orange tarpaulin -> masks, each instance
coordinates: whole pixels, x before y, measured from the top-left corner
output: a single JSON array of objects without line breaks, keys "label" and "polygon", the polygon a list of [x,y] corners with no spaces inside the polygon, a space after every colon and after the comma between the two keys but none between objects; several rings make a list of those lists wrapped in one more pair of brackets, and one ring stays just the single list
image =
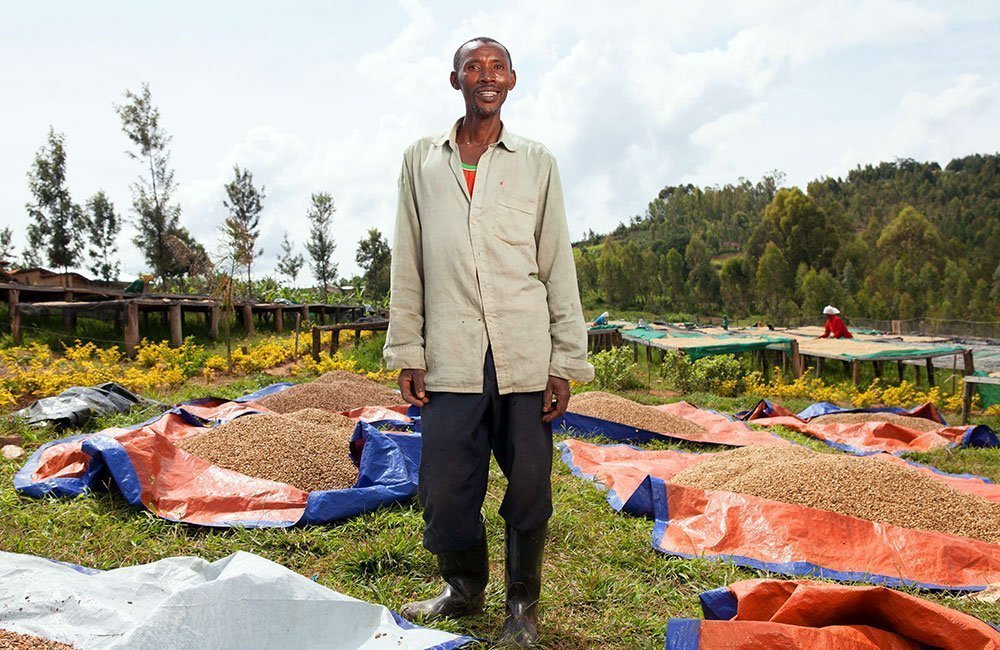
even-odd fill
[{"label": "orange tarpaulin", "polygon": [[[653,546],[666,553],[686,557],[704,557],[730,561],[744,566],[793,575],[811,575],[844,580],[977,591],[1000,581],[1000,545],[947,534],[876,523],[832,512],[730,492],[703,490],[670,484],[671,477],[711,455],[668,450],[643,450],[625,445],[596,445],[573,439],[560,443],[563,460],[576,475],[593,480],[608,488],[608,501],[619,511],[654,517]],[[949,475],[887,455],[884,461],[905,464],[956,489],[1000,502],[1000,491],[997,486],[979,477]]]},{"label": "orange tarpaulin", "polygon": [[554,430],[563,429],[576,437],[590,437],[599,436],[622,442],[642,443],[654,440],[669,441],[673,440],[733,446],[768,445],[783,445],[792,444],[785,439],[769,432],[751,429],[746,423],[725,414],[698,408],[684,401],[676,403],[656,406],[657,410],[686,419],[702,427],[705,432],[680,431],[657,433],[641,429],[617,422],[570,412],[552,422]]},{"label": "orange tarpaulin", "polygon": [[[844,410],[829,404],[818,404],[797,415],[785,408],[762,400],[755,408],[742,416],[745,420],[764,427],[783,426],[818,439],[835,448],[854,453],[886,452],[895,454],[926,451],[946,446],[996,446],[998,441],[995,433],[985,425],[971,426],[948,426],[941,422],[940,416],[932,404],[926,403],[908,412],[874,409]],[[924,431],[894,423],[876,421],[853,423],[825,422],[814,417],[828,413],[847,412],[869,412],[873,414],[882,411],[934,422],[940,426],[932,431]],[[815,413],[807,418],[806,413]]]},{"label": "orange tarpaulin", "polygon": [[914,596],[882,587],[850,586],[803,580],[760,579],[743,581],[700,595],[706,620],[672,619],[668,624],[666,650],[750,650],[767,649],[858,650],[914,650],[928,648],[997,650],[1000,646],[1000,633],[988,624],[974,617]]},{"label": "orange tarpaulin", "polygon": [[29,458],[13,480],[16,490],[30,496],[77,496],[112,480],[127,501],[165,518],[200,525],[223,526],[285,526],[333,521],[371,510],[385,504],[408,499],[415,494],[421,437],[415,433],[395,434],[377,430],[369,422],[396,429],[411,427],[410,420],[398,408],[374,406],[356,409],[345,414],[359,421],[349,450],[359,467],[359,477],[353,488],[307,492],[293,486],[224,469],[179,448],[177,443],[219,424],[252,413],[270,413],[251,398],[281,390],[286,385],[275,385],[233,402],[209,397],[176,407],[158,417],[132,428],[114,428],[47,443]]}]

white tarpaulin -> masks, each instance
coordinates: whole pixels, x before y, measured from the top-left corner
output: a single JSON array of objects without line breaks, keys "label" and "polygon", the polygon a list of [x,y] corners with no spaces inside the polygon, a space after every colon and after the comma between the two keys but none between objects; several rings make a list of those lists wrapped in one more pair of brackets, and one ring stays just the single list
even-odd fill
[{"label": "white tarpaulin", "polygon": [[0,627],[67,643],[83,650],[94,648],[212,648],[325,648],[403,649],[456,648],[472,639],[409,624],[382,606],[358,600],[325,587],[278,564],[249,553],[240,552],[212,563],[193,557],[173,557],[149,564],[106,571],[94,571],[29,555],[0,553]]}]

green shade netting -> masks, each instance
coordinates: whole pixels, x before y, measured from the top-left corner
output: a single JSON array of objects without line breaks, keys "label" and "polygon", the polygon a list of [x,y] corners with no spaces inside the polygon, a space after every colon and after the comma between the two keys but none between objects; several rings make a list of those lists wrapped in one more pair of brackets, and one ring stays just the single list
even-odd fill
[{"label": "green shade netting", "polygon": [[933,356],[951,353],[959,353],[963,352],[965,348],[958,346],[943,346],[939,347],[899,348],[893,347],[881,352],[859,355],[844,354],[839,356],[845,359],[850,360],[856,359],[861,360],[890,360],[902,357],[919,356]]},{"label": "green shade netting", "polygon": [[785,342],[769,340],[746,341],[736,342],[727,340],[718,344],[701,345],[683,348],[684,353],[693,361],[706,357],[724,354],[734,354],[761,349],[778,349],[790,353],[792,344],[787,339]]},{"label": "green shade netting", "polygon": [[872,335],[882,335],[886,333],[882,330],[872,329],[871,328],[855,327],[851,326],[847,328],[851,333],[855,334]]},{"label": "green shade netting", "polygon": [[[761,349],[776,349],[790,353],[792,339],[778,335],[770,336],[745,336],[735,333],[724,335],[711,335],[695,332],[668,332],[661,330],[635,329],[622,332],[625,340],[642,341],[656,341],[655,346],[664,349],[679,349],[693,361],[710,356],[725,354],[736,354]],[[686,343],[682,346],[671,346],[668,339],[683,339]]]},{"label": "green shade netting", "polygon": [[665,337],[668,333],[663,330],[655,330],[647,328],[635,328],[628,330],[622,330],[622,336],[628,339],[653,340]]},{"label": "green shade netting", "polygon": [[[977,384],[976,387],[979,393],[983,408],[985,409],[995,405],[1000,404],[1000,385],[992,384]],[[976,376],[990,376],[984,371],[978,370],[973,373]]]}]

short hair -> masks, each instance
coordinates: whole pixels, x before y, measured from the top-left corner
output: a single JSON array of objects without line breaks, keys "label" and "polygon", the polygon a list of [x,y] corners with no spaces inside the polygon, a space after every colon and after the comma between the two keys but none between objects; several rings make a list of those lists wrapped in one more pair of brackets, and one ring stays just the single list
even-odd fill
[{"label": "short hair", "polygon": [[489,37],[481,36],[470,39],[458,47],[454,55],[453,60],[453,68],[456,73],[458,71],[461,52],[467,45],[474,43],[493,44],[499,46],[506,54],[509,66],[512,68],[512,59],[509,50],[501,43],[495,39]]}]

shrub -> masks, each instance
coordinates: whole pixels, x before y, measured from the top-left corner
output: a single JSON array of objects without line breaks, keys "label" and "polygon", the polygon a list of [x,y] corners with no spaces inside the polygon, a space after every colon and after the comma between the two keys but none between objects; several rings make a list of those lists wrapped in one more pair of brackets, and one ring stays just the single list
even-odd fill
[{"label": "shrub", "polygon": [[738,359],[730,355],[720,355],[703,358],[693,362],[683,353],[675,351],[665,355],[661,373],[668,384],[677,391],[688,392],[703,391],[716,393],[723,396],[738,396],[746,390],[745,378],[748,371]]},{"label": "shrub", "polygon": [[624,390],[643,387],[643,383],[635,375],[636,364],[632,361],[632,353],[626,346],[621,346],[590,354],[590,360],[595,370],[595,382],[600,389]]},{"label": "shrub", "polygon": [[693,382],[693,365],[689,358],[684,354],[678,351],[665,352],[660,370],[662,375],[666,382],[671,388],[685,393],[695,390]]},{"label": "shrub", "polygon": [[718,355],[700,359],[692,364],[692,382],[697,390],[714,392],[723,396],[736,396],[742,394],[745,388],[744,381],[746,371],[738,359],[730,355]]}]

